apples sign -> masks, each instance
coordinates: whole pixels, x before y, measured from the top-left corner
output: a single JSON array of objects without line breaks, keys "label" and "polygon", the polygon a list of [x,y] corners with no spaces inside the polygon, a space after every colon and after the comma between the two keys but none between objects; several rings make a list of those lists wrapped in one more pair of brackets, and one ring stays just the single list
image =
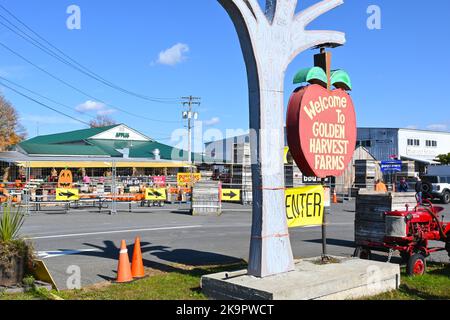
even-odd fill
[{"label": "apples sign", "polygon": [[287,136],[289,148],[296,163],[304,175],[325,178],[331,176],[341,176],[351,162],[356,144],[356,138],[357,134],[355,109],[350,95],[342,89],[329,90],[318,84],[313,84],[295,90],[290,99],[287,115]]}]

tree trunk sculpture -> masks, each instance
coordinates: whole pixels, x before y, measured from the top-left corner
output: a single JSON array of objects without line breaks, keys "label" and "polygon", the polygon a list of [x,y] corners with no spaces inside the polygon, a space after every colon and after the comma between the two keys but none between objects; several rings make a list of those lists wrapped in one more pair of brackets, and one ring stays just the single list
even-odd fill
[{"label": "tree trunk sculpture", "polygon": [[305,30],[306,26],[316,18],[342,4],[344,0],[324,0],[296,14],[297,0],[266,0],[266,8],[264,13],[256,0],[218,0],[232,19],[239,37],[246,65],[249,91],[252,160],[253,190],[253,216],[248,273],[253,276],[262,277],[288,272],[294,269],[293,257],[286,220],[284,200],[284,168],[283,161],[284,139],[283,107],[285,70],[297,55],[306,50],[319,45],[328,44],[345,44],[345,34],[335,31],[313,31]]}]

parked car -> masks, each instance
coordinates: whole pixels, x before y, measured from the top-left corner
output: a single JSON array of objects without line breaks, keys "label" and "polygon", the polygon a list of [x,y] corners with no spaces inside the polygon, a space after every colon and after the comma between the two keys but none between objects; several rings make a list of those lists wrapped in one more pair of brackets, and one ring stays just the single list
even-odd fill
[{"label": "parked car", "polygon": [[426,175],[422,176],[422,181],[423,183],[422,190],[424,198],[433,199],[439,198],[444,204],[450,204],[450,166],[430,166]]}]

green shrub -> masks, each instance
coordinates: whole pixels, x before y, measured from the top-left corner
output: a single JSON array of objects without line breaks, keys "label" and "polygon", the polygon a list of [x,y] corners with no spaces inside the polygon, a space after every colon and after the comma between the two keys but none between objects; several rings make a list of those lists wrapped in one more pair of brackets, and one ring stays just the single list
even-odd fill
[{"label": "green shrub", "polygon": [[24,216],[20,208],[13,213],[10,206],[3,207],[3,213],[0,222],[0,242],[10,242],[19,239],[19,232],[24,222]]}]

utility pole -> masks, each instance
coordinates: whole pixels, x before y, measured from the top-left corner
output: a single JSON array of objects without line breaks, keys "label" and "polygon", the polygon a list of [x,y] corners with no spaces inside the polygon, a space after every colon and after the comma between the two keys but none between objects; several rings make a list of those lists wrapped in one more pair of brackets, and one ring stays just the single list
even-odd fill
[{"label": "utility pole", "polygon": [[[182,100],[184,100],[183,105],[185,108],[187,105],[187,111],[183,111],[183,119],[186,119],[188,122],[188,161],[191,166],[193,162],[192,155],[192,120],[197,120],[198,118],[198,114],[197,112],[193,112],[193,106],[196,105],[198,106],[202,103],[200,102],[201,98],[199,97],[193,97],[192,95],[188,97],[182,97]],[[192,166],[190,171],[192,172]]]}]

